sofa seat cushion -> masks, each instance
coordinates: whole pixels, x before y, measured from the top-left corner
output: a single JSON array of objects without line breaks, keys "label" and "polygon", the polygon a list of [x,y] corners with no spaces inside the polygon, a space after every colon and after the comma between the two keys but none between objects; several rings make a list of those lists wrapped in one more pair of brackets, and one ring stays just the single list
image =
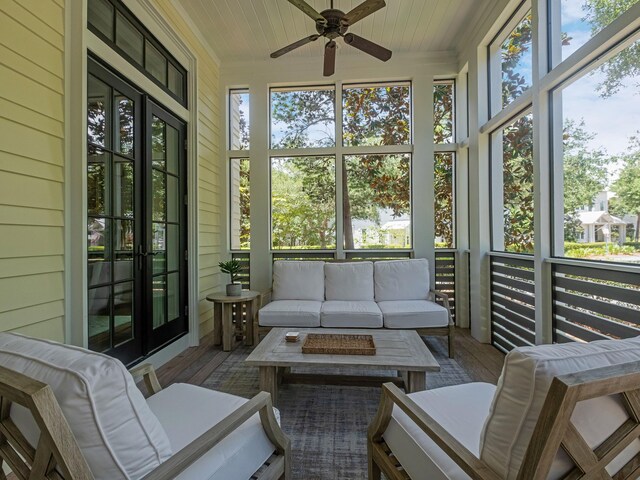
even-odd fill
[{"label": "sofa seat cushion", "polygon": [[445,327],[449,322],[447,310],[437,303],[425,300],[405,300],[403,301],[387,301],[379,302],[378,305],[383,315],[384,324],[385,328],[391,328],[395,329],[410,328]]},{"label": "sofa seat cushion", "polygon": [[324,267],[325,277],[325,292],[326,300],[351,301],[374,301],[374,279],[373,274],[374,270],[373,263],[368,261],[361,262],[331,263],[325,263]]},{"label": "sofa seat cushion", "polygon": [[[479,457],[481,432],[488,413],[495,390],[495,386],[487,383],[471,383],[418,392],[409,395],[421,408],[473,454]],[[471,478],[446,454],[398,407],[394,406],[391,420],[383,436],[386,442],[411,478],[416,479],[422,478],[432,480],[458,480]]]},{"label": "sofa seat cushion", "polygon": [[284,327],[320,327],[320,314],[322,302],[318,301],[292,300],[277,300],[268,304],[259,311],[259,325],[263,326]]},{"label": "sofa seat cushion", "polygon": [[[481,457],[501,478],[516,479],[548,392],[553,377],[573,373],[640,360],[640,337],[627,340],[605,340],[586,343],[571,343],[518,348],[511,351],[506,357],[495,395],[483,434],[481,450]],[[578,403],[572,417],[572,422],[592,448],[600,444],[618,427],[628,419],[628,415],[622,406],[621,399],[617,395],[596,398]],[[612,475],[640,450],[640,440],[636,440],[607,466]],[[556,457],[550,473],[549,479],[561,478],[573,465],[562,450]]]},{"label": "sofa seat cushion", "polygon": [[382,314],[377,304],[373,301],[326,301],[322,304],[321,315],[321,327],[348,328],[381,328],[383,325]]},{"label": "sofa seat cushion", "polygon": [[323,301],[325,293],[324,278],[324,261],[301,261],[279,260],[274,262],[273,267],[273,283],[272,300],[300,300]]},{"label": "sofa seat cushion", "polygon": [[375,299],[377,302],[394,300],[428,300],[430,286],[429,279],[429,265],[427,259],[409,259],[405,260],[377,261],[374,265],[374,279]]},{"label": "sofa seat cushion", "polygon": [[[248,401],[243,398],[188,384],[174,384],[147,399],[148,405],[157,417],[167,433],[173,450],[176,453]],[[266,436],[257,413],[176,477],[176,480],[210,480],[249,479],[274,452],[275,448]]]},{"label": "sofa seat cushion", "polygon": [[[6,333],[0,333],[0,364],[49,385],[53,392],[85,458],[96,480],[121,480],[142,477],[172,455],[170,442],[160,423],[148,406],[130,374],[121,362],[114,358],[77,347]],[[11,414],[13,420],[35,446],[40,433],[29,411],[15,404]]]}]

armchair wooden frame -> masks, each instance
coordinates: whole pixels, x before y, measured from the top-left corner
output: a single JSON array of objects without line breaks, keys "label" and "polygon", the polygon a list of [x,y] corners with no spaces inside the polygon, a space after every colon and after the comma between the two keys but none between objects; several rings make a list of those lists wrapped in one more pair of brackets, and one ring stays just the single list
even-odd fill
[{"label": "armchair wooden frame", "polygon": [[[437,336],[448,336],[448,354],[449,358],[454,358],[454,344],[455,326],[451,312],[448,296],[444,293],[433,289],[429,291],[429,299],[435,302],[440,301],[447,311],[448,319],[448,325],[443,327],[428,327],[415,329],[418,334],[424,336],[436,335]],[[259,343],[261,335],[265,335],[270,331],[272,327],[259,325],[259,310],[271,300],[272,289],[268,289],[260,294],[258,301],[258,311],[254,316],[254,325],[253,329],[254,339],[254,346]]]},{"label": "armchair wooden frame", "polygon": [[[0,480],[7,480],[1,466],[4,461],[19,480],[39,479],[54,480],[93,480],[93,476],[58,403],[50,387],[18,372],[0,366]],[[275,452],[252,478],[263,480],[290,479],[290,441],[280,428],[274,414],[270,394],[261,392],[145,476],[143,480],[172,480],[257,412],[266,434],[275,447]],[[31,412],[41,432],[37,447],[33,448],[10,418],[10,410],[13,403],[23,406]],[[142,378],[149,394],[158,393],[161,388],[152,365],[144,364],[130,370],[134,377]]]},{"label": "armchair wooden frame", "polygon": [[[538,420],[517,477],[518,480],[546,480],[559,448],[564,449],[576,466],[563,479],[631,480],[640,477],[640,453],[636,455],[612,476],[604,469],[612,460],[634,441],[640,437],[640,361],[599,368],[554,378],[543,405],[543,414]],[[369,480],[380,480],[382,471],[389,480],[411,479],[383,439],[383,435],[389,423],[394,405],[396,405],[457,464],[474,480],[500,480],[499,476],[483,461],[471,453],[413,401],[393,384],[389,383],[383,385],[382,396],[378,412],[368,429]],[[576,404],[581,401],[620,393],[630,418],[614,432],[597,448],[592,449],[570,421]]]}]

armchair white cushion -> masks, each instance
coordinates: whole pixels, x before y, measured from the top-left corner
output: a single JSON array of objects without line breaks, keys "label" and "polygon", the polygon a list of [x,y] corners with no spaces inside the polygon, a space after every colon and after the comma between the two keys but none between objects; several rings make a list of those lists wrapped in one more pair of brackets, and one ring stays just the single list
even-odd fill
[{"label": "armchair white cushion", "polygon": [[273,263],[273,287],[272,300],[299,300],[324,301],[324,261],[282,261],[278,260]]},{"label": "armchair white cushion", "polygon": [[324,267],[325,277],[326,300],[347,301],[374,301],[374,285],[373,276],[374,268],[372,262],[364,261],[362,262],[334,263],[325,263]]},{"label": "armchair white cushion", "polygon": [[375,299],[377,302],[399,300],[428,300],[430,287],[429,276],[429,267],[427,259],[412,259],[408,260],[379,261],[374,264],[374,273]]},{"label": "armchair white cushion", "polygon": [[[97,480],[139,479],[172,456],[172,451],[169,439],[127,370],[121,362],[111,357],[72,346],[6,333],[0,333],[0,365],[16,371],[47,384],[51,387],[90,468]],[[12,417],[20,429],[24,430],[27,438],[38,439],[38,430],[28,411],[16,405],[12,412]]]},{"label": "armchair white cushion", "polygon": [[[177,452],[218,423],[247,401],[243,398],[187,384],[173,384],[147,399],[148,405],[159,421],[169,437],[173,451]],[[175,478],[178,480],[215,480],[248,479],[261,467],[274,451],[274,445],[268,440],[257,413],[213,448]]]}]

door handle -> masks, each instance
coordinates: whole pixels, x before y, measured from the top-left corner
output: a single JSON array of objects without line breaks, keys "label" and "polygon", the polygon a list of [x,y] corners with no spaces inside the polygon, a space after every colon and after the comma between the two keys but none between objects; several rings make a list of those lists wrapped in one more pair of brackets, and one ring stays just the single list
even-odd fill
[{"label": "door handle", "polygon": [[142,271],[143,262],[143,258],[146,257],[151,256],[155,256],[163,252],[161,251],[152,251],[150,252],[144,251],[142,245],[139,245],[137,250],[136,255],[138,258],[138,269]]}]

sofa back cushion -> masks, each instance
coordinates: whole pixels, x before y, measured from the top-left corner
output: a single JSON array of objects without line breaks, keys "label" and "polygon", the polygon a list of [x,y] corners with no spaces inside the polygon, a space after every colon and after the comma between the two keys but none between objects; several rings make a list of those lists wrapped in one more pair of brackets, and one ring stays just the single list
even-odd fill
[{"label": "sofa back cushion", "polygon": [[368,261],[362,262],[330,263],[325,263],[324,267],[326,300],[347,301],[374,301],[374,270],[373,263]]},{"label": "sofa back cushion", "polygon": [[301,261],[279,260],[274,262],[273,267],[273,285],[272,300],[305,300],[324,301],[324,261]]},{"label": "sofa back cushion", "polygon": [[[116,359],[80,348],[8,333],[0,333],[0,364],[47,384],[51,387],[55,396],[83,454],[96,480],[139,479],[169,458],[172,454],[170,442],[164,430],[155,416],[151,411],[133,379],[122,363]],[[15,404],[10,416],[31,442],[37,441],[38,432],[31,413]]]},{"label": "sofa back cushion", "polygon": [[[510,479],[516,478],[539,417],[552,380],[556,376],[584,371],[596,368],[640,360],[640,337],[627,340],[606,340],[587,343],[572,343],[519,348],[513,350],[506,356],[503,369],[481,439],[481,457],[501,478]],[[572,417],[572,422],[592,448],[600,444],[628,418],[619,396],[615,395],[581,402],[577,405]],[[572,463],[564,452],[560,452],[555,459],[549,478],[560,478],[572,468]],[[640,450],[640,440],[636,440],[609,465],[613,474]]]},{"label": "sofa back cushion", "polygon": [[406,300],[428,300],[430,286],[429,277],[429,267],[427,259],[409,259],[405,260],[379,261],[374,264],[375,301]]}]

